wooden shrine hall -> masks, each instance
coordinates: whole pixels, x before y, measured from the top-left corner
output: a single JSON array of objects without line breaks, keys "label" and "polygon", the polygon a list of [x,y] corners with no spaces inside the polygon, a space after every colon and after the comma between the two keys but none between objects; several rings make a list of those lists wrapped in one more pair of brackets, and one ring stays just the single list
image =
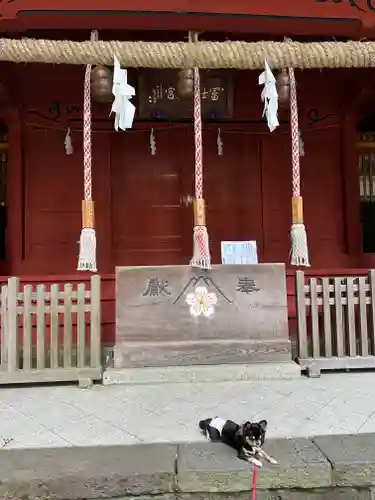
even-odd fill
[{"label": "wooden shrine hall", "polygon": [[[135,88],[135,119],[131,129],[115,132],[108,102],[92,102],[92,195],[95,202],[95,226],[97,242],[97,267],[102,279],[102,342],[113,343],[115,266],[137,266],[188,265],[192,255],[194,182],[194,136],[191,102],[179,98],[177,86],[178,68],[128,68],[128,83]],[[16,64],[18,56],[9,49],[9,59],[1,58],[0,111],[0,272],[4,283],[9,276],[20,276],[21,283],[70,283],[89,279],[89,274],[77,272],[83,191],[83,98],[84,64],[44,64],[37,58],[27,64]],[[310,268],[306,269],[307,276],[364,275],[375,263],[375,74],[365,63],[349,67],[295,68],[301,148],[301,192],[304,202],[304,222],[307,230]],[[221,263],[221,241],[256,240],[259,263],[282,263],[286,265],[290,326],[295,315],[293,277],[296,268],[290,265],[290,244],[292,181],[289,108],[279,107],[279,126],[272,134],[265,123],[258,79],[261,69],[201,68],[202,150],[204,169],[204,195],[212,264]],[[87,0],[56,2],[52,8],[43,0],[0,0],[0,31],[5,38],[87,41],[94,25],[102,41],[186,42],[188,30],[199,30],[202,42],[256,42],[266,39],[281,43],[286,35],[299,43],[375,39],[375,13],[370,1],[364,9],[354,9],[352,3],[317,0],[283,3],[267,0],[262,3],[207,1],[197,9],[191,1],[162,0],[157,7],[149,0],[140,11],[136,2],[129,1],[124,11],[118,0],[109,0],[93,12]]]}]

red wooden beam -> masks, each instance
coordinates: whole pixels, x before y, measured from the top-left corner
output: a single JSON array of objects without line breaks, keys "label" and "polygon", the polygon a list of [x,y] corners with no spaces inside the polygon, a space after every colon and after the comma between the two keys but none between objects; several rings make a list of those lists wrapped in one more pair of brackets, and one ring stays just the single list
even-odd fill
[{"label": "red wooden beam", "polygon": [[1,30],[54,29],[69,29],[97,27],[101,29],[171,29],[169,30],[203,29],[207,31],[235,31],[257,33],[265,33],[271,28],[281,35],[361,36],[362,28],[366,29],[367,36],[375,35],[375,0],[303,0],[291,0],[287,1],[273,0],[234,0],[230,2],[226,0],[162,0],[156,4],[155,0],[127,0],[125,9],[123,0],[108,0],[93,7],[92,0],[23,0],[0,0],[0,14]]},{"label": "red wooden beam", "polygon": [[[267,16],[312,17],[319,19],[354,19],[375,18],[375,0],[341,0],[341,2],[330,0],[291,0],[287,1],[273,0],[234,0],[230,2],[226,0],[162,0],[156,4],[155,0],[127,0],[125,4],[123,0],[108,0],[104,2],[96,2],[94,10],[92,0],[49,0],[1,0],[3,15],[7,17],[15,17],[22,12],[48,11],[52,12],[73,11],[77,12],[88,11],[94,11],[98,13],[111,11],[124,12],[158,12],[227,14]],[[372,7],[372,1],[374,1],[374,7]]]},{"label": "red wooden beam", "polygon": [[[93,25],[100,30],[121,30],[126,34],[127,30],[171,31],[186,32],[190,30],[209,32],[234,33],[233,38],[238,38],[238,34],[248,34],[261,36],[264,40],[277,36],[281,39],[286,35],[293,37],[308,36],[330,38],[334,37],[356,39],[364,36],[361,23],[357,20],[339,20],[319,22],[314,19],[306,18],[302,19],[275,17],[239,16],[231,16],[221,15],[212,17],[208,14],[203,16],[194,14],[180,15],[159,13],[133,14],[126,12],[120,13],[111,13],[100,16],[88,12],[84,15],[71,12],[56,14],[39,12],[41,13],[21,13],[16,19],[0,18],[0,31],[9,33],[22,32],[29,30],[86,30],[88,34]],[[370,33],[367,37],[375,36]]]}]

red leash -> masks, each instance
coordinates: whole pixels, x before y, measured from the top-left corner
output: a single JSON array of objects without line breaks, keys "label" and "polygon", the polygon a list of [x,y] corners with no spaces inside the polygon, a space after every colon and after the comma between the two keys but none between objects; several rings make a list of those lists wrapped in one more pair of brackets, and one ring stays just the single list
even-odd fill
[{"label": "red leash", "polygon": [[258,469],[257,465],[254,464],[253,475],[253,483],[252,496],[252,500],[256,500],[256,491],[257,481]]}]

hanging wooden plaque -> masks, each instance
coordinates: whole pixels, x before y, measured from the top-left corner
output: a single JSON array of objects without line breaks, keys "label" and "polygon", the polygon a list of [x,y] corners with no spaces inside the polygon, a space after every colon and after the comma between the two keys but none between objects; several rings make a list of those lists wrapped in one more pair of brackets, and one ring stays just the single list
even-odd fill
[{"label": "hanging wooden plaque", "polygon": [[[138,96],[138,117],[142,119],[179,120],[192,119],[193,115],[193,99],[180,99],[176,90],[178,78],[178,71],[174,70],[152,70],[146,69],[140,71],[139,75]],[[219,120],[231,118],[233,106],[232,75],[230,72],[220,71],[205,71],[201,70],[201,87],[202,117],[207,120]]]}]

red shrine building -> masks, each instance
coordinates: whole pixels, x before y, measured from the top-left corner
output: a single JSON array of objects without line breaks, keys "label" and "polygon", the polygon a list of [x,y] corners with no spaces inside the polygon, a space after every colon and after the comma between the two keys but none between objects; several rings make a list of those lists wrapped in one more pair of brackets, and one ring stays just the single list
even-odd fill
[{"label": "red shrine building", "polygon": [[[83,191],[82,119],[84,66],[0,63],[0,273],[4,282],[10,276],[20,276],[23,283],[61,283],[88,279],[88,274],[76,272]],[[93,191],[98,247],[98,270],[103,279],[103,340],[113,342],[115,266],[188,264],[192,253],[192,207],[194,172],[194,141],[191,108],[175,98],[175,70],[151,70],[129,69],[129,82],[136,88],[136,115],[132,130],[115,132],[109,104],[92,104]],[[375,262],[375,75],[370,69],[296,70],[300,128],[305,156],[301,157],[301,186],[311,265],[308,275],[364,274]],[[94,10],[89,0],[56,0],[53,5],[45,0],[0,0],[0,31],[2,37],[87,40],[94,27],[102,40],[185,41],[189,30],[198,30],[203,40],[283,40],[284,36],[301,41],[375,39],[375,3],[370,0],[329,0],[279,1],[171,0],[134,2],[100,1]],[[213,263],[221,263],[220,244],[222,240],[256,240],[260,262],[284,262],[287,267],[289,295],[293,295],[293,268],[289,264],[292,182],[289,113],[281,108],[279,115],[280,127],[271,134],[262,117],[261,89],[258,84],[259,71],[228,71],[202,72],[204,190]],[[64,141],[70,129],[73,152],[66,155]],[[296,314],[291,306],[290,317]]]}]

